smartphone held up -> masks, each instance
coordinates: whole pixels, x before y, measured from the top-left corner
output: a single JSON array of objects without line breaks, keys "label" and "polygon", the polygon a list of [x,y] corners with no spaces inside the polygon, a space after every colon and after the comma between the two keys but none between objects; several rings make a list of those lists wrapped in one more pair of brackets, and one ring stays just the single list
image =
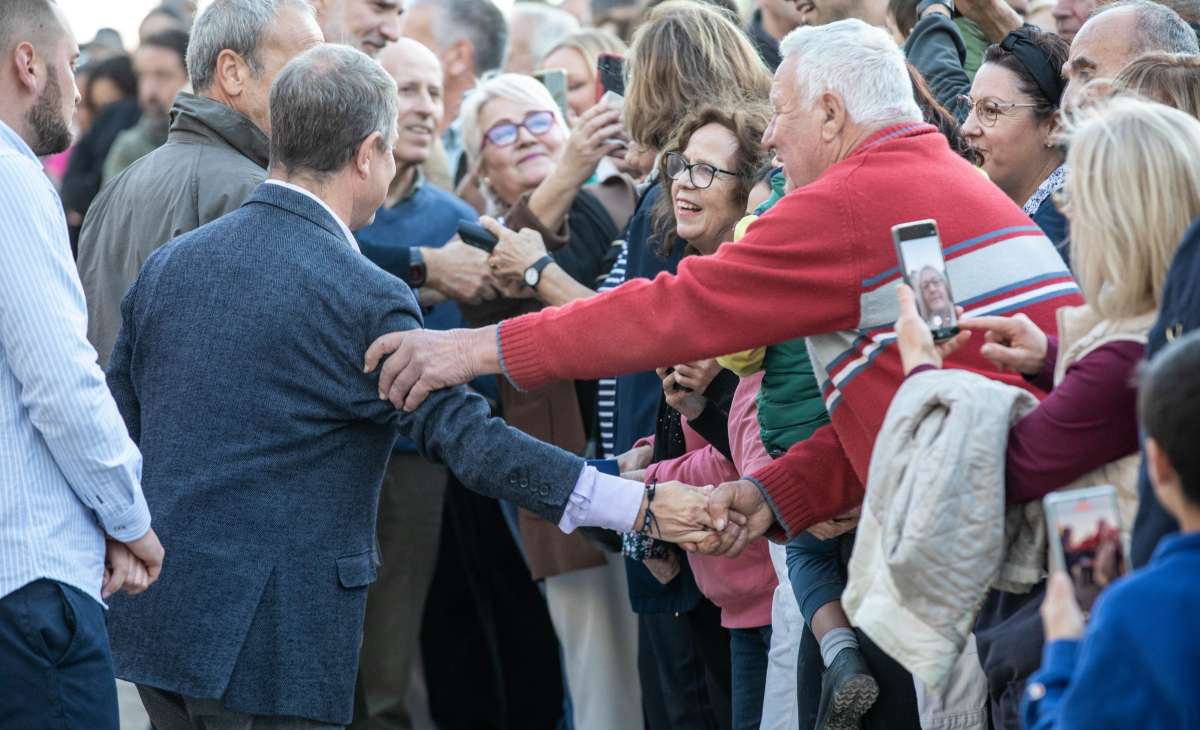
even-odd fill
[{"label": "smartphone held up", "polygon": [[892,234],[898,257],[900,270],[905,281],[914,291],[918,311],[930,329],[936,341],[948,340],[958,333],[955,303],[943,253],[942,244],[935,220],[922,220],[897,225],[892,228]]},{"label": "smartphone held up", "polygon": [[1052,493],[1044,498],[1043,502],[1048,531],[1051,568],[1071,574],[1077,585],[1088,586],[1098,583],[1096,575],[1104,558],[1119,566],[1127,553],[1123,538],[1117,492],[1113,486],[1103,486]]}]

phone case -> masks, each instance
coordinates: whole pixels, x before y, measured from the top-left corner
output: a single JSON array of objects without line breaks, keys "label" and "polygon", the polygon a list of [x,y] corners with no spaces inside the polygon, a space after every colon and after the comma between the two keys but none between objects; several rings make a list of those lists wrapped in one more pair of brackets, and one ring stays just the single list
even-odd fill
[{"label": "phone case", "polygon": [[1052,569],[1067,571],[1081,560],[1091,560],[1100,541],[1116,537],[1121,539],[1123,555],[1128,555],[1128,545],[1124,544],[1119,506],[1116,490],[1111,484],[1096,487],[1052,493],[1043,499],[1051,565]]}]

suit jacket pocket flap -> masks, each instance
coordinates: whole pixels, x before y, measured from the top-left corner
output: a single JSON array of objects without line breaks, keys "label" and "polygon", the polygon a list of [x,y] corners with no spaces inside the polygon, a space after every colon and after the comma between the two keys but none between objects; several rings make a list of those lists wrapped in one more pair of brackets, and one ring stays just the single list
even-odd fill
[{"label": "suit jacket pocket flap", "polygon": [[367,586],[376,579],[377,571],[372,551],[368,550],[361,553],[340,557],[336,560],[339,582],[344,588],[357,588]]}]

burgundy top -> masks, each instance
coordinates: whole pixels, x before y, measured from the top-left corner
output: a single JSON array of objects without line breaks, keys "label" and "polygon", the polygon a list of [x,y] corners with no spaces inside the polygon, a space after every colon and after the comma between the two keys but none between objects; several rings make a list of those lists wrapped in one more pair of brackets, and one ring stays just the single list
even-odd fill
[{"label": "burgundy top", "polygon": [[[1050,336],[1043,370],[1029,381],[1049,393],[1043,401],[1010,429],[1006,461],[1006,487],[1009,502],[1023,502],[1039,499],[1103,465],[1136,452],[1139,444],[1134,375],[1145,354],[1145,346],[1136,342],[1120,341],[1101,345],[1068,368],[1061,383],[1053,388],[1053,377],[1059,339]],[[910,375],[930,369],[929,364],[915,368]]]}]

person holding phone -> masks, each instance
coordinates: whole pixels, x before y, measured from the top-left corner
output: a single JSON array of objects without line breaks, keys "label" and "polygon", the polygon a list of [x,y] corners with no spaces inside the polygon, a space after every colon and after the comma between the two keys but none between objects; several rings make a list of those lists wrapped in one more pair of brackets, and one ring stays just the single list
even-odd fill
[{"label": "person holding phone", "polygon": [[571,117],[568,121],[572,123],[596,103],[595,90],[597,59],[603,53],[622,55],[627,52],[627,46],[622,40],[608,31],[597,29],[584,29],[570,35],[558,42],[538,61],[538,69],[564,69],[567,79],[567,99]]},{"label": "person holding phone", "polygon": [[1041,612],[1046,642],[1041,668],[1030,678],[1022,712],[1024,727],[1033,730],[1156,728],[1186,727],[1200,714],[1197,669],[1200,664],[1200,634],[1191,629],[1200,610],[1200,584],[1194,578],[1200,570],[1200,462],[1195,455],[1200,432],[1200,334],[1193,333],[1173,343],[1151,363],[1142,378],[1137,406],[1140,424],[1146,435],[1147,462],[1155,496],[1181,525],[1180,533],[1163,539],[1150,565],[1106,588],[1087,617],[1077,600],[1073,581],[1064,571],[1052,574]]},{"label": "person holding phone", "polygon": [[[1058,336],[1047,334],[1026,316],[966,316],[957,323],[964,333],[936,347],[925,322],[916,316],[912,291],[901,287],[901,318],[897,325],[898,346],[907,375],[934,368],[977,333],[984,335],[980,353],[1002,371],[1017,372],[1048,394],[1038,406],[1010,429],[1005,472],[1007,500],[1012,504],[1037,500],[1058,489],[1111,484],[1119,490],[1123,527],[1128,530],[1135,512],[1139,446],[1133,377],[1144,356],[1147,333],[1156,316],[1167,270],[1186,228],[1200,212],[1200,152],[1200,122],[1185,113],[1151,102],[1118,97],[1095,111],[1070,132],[1069,167],[1097,171],[1094,175],[1067,177],[1064,209],[1072,224],[1073,250],[1087,305],[1058,310]],[[1027,639],[1035,635],[1042,588],[1025,595],[992,592],[975,627],[985,671],[1010,672],[1014,664],[1028,673],[1035,669],[1041,645]],[[1022,685],[1018,682],[998,682],[1004,693],[992,697],[1003,717],[1015,714]],[[1146,180],[1135,187],[1126,181]]]}]

